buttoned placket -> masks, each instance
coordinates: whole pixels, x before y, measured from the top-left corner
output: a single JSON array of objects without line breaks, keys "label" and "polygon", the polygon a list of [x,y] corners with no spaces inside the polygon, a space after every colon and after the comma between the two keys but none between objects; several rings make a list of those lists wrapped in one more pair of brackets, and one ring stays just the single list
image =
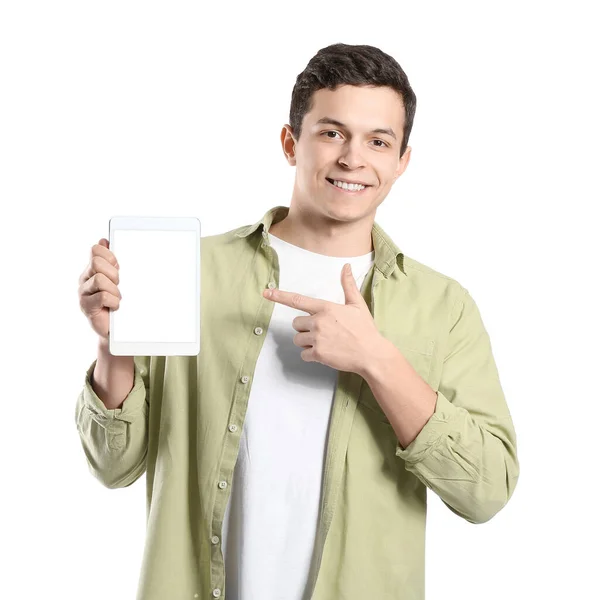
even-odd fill
[{"label": "buttoned placket", "polygon": [[[324,470],[322,499],[313,558],[310,567],[308,588],[310,592],[306,597],[312,599],[316,586],[327,534],[333,518],[343,475],[344,459],[348,445],[352,425],[361,387],[364,383],[363,377],[355,373],[340,371],[334,395]],[[371,306],[374,307],[374,289],[384,275],[373,265],[374,271],[371,286]],[[374,312],[371,308],[374,318]]]},{"label": "buttoned placket", "polygon": [[[219,536],[214,532],[216,523],[217,512],[213,511],[213,533],[210,539],[211,543],[216,551],[221,551],[221,555],[214,555],[211,567],[213,582],[223,581],[224,575],[224,558],[222,552],[222,548],[218,548],[221,540]],[[269,265],[270,276],[267,285],[268,289],[273,289],[277,287],[278,272],[278,260],[276,254],[273,256],[273,251],[267,241],[267,233],[263,230],[263,237],[264,241],[260,244],[262,248],[268,248],[272,259]],[[231,422],[227,428],[229,433],[233,435],[237,434],[243,424],[238,424]],[[228,483],[226,479],[221,479],[217,484],[220,491],[224,493],[228,487]],[[255,325],[253,331],[256,336],[262,336],[265,330],[259,325]],[[222,590],[219,586],[212,589],[212,597],[218,598],[222,595]],[[247,373],[240,377],[241,384],[245,385],[249,383],[250,377]],[[259,322],[262,318],[264,326],[269,326],[262,311],[258,317]],[[246,407],[249,395],[249,390],[243,391]],[[225,449],[230,451],[229,456],[233,459],[232,447],[230,446]],[[235,439],[235,447],[239,449],[239,439]],[[228,469],[228,464],[222,465],[222,470],[225,471]],[[265,310],[272,311],[272,306],[266,305]],[[223,499],[221,506],[226,508],[226,500]],[[230,464],[235,465],[235,460],[230,460]],[[234,403],[238,399],[234,397]],[[233,467],[229,469],[233,473]]]}]

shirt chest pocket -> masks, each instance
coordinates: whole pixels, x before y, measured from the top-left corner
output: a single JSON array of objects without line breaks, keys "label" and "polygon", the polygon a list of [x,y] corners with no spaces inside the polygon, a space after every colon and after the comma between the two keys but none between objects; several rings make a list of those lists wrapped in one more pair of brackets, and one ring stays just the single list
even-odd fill
[{"label": "shirt chest pocket", "polygon": [[[430,383],[433,362],[435,339],[429,337],[423,336],[403,334],[395,332],[388,332],[382,331],[382,335],[387,339],[392,342],[413,368],[427,383]],[[361,387],[358,403],[375,412],[378,419],[383,422],[389,424],[388,419],[373,394],[367,382],[365,380]]]}]

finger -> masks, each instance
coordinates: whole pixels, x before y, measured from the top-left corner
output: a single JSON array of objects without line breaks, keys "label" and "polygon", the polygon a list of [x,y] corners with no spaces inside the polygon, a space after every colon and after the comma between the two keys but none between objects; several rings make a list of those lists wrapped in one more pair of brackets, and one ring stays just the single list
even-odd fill
[{"label": "finger", "polygon": [[114,310],[118,310],[120,303],[120,299],[107,291],[100,291],[90,295],[84,295],[80,297],[80,309],[87,315],[97,312],[104,307],[112,308]]},{"label": "finger", "polygon": [[107,260],[99,256],[94,256],[82,274],[79,279],[79,284],[80,286],[99,273],[103,274],[111,280],[116,285],[120,283],[119,270],[106,261]]},{"label": "finger", "polygon": [[118,262],[115,255],[108,247],[109,243],[105,238],[102,238],[99,244],[92,246],[91,251],[90,258],[93,258],[95,256],[100,256],[104,258],[112,265],[116,267],[118,266]]},{"label": "finger", "polygon": [[95,273],[103,273],[116,284],[118,285],[119,281],[119,268],[115,257],[108,249],[100,245],[95,245],[92,250],[92,253],[89,264],[79,278],[80,285],[92,277]]},{"label": "finger", "polygon": [[121,300],[122,296],[118,287],[112,280],[103,273],[96,273],[80,285],[79,292],[81,296],[94,294],[98,292],[106,291],[118,298]]},{"label": "finger", "polygon": [[302,332],[294,336],[293,343],[297,346],[304,348],[308,348],[314,346],[314,334],[311,332]]},{"label": "finger", "polygon": [[294,329],[300,332],[305,331],[309,331],[313,329],[314,320],[312,316],[296,316],[292,321],[292,325]]},{"label": "finger", "polygon": [[316,298],[305,296],[292,292],[283,291],[278,289],[272,289],[265,292],[271,292],[271,294],[264,293],[263,295],[271,300],[308,313],[313,314],[324,309],[328,303],[328,301]]}]

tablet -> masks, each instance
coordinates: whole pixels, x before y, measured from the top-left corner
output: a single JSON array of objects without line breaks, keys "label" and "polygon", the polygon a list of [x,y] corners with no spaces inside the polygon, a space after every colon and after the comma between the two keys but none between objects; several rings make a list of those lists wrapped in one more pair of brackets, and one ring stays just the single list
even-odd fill
[{"label": "tablet", "polygon": [[118,310],[110,310],[109,339],[109,351],[114,356],[143,356],[198,355],[200,351],[200,220],[194,217],[155,217],[113,216],[109,221],[109,248],[114,254],[119,264],[119,290],[122,296]]}]

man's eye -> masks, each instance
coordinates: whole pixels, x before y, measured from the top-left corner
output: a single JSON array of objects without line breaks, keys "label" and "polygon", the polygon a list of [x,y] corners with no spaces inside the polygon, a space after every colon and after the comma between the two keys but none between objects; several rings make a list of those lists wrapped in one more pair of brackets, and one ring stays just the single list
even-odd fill
[{"label": "man's eye", "polygon": [[381,146],[377,146],[380,147],[384,147],[388,146],[388,144],[382,140],[378,139],[374,140],[376,142],[380,142],[384,145]]},{"label": "man's eye", "polygon": [[[329,130],[321,133],[321,135],[327,135],[330,139],[334,139],[336,138],[330,136],[329,134],[339,135],[339,132],[333,130]],[[380,148],[385,147],[389,147],[389,145],[384,141],[380,139],[377,139],[373,141],[375,142],[379,142],[382,144],[380,145],[376,144],[376,146]]]}]

